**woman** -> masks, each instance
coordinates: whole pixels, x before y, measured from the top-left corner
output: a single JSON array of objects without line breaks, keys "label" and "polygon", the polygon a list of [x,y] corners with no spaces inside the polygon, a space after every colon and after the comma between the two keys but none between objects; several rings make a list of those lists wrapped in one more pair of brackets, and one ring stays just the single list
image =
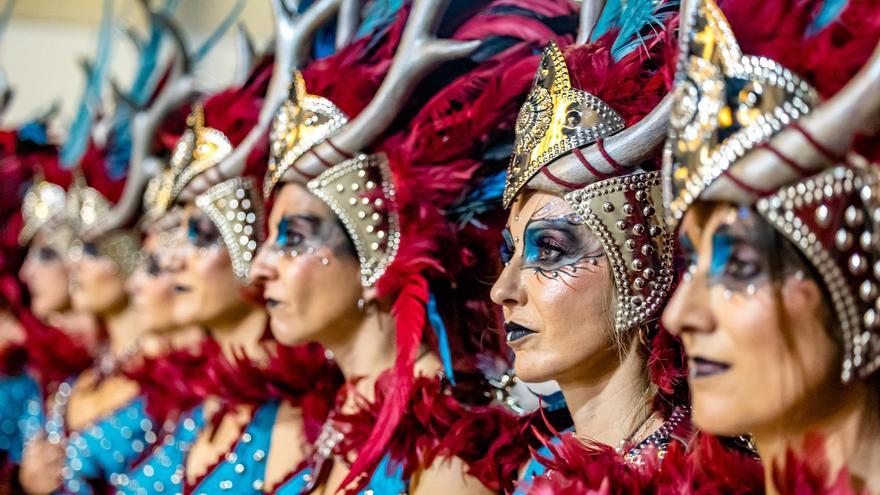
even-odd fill
[{"label": "woman", "polygon": [[750,432],[764,463],[768,493],[880,492],[880,420],[878,416],[876,304],[877,170],[865,160],[876,160],[874,127],[878,113],[876,75],[880,17],[876,3],[853,1],[847,3],[738,1],[721,4],[700,0],[689,13],[690,32],[684,39],[664,177],[669,220],[677,225],[688,270],[664,314],[665,326],[682,338],[689,359],[695,423],[706,431],[728,435]]},{"label": "woman", "polygon": [[[472,263],[489,246],[484,232],[451,218],[471,185],[475,189],[494,163],[482,157],[511,128],[514,96],[524,92],[528,80],[511,76],[537,60],[530,53],[538,40],[561,36],[533,21],[571,20],[571,8],[535,3],[535,12],[475,11],[471,22],[458,27],[453,39],[464,40],[480,34],[490,39],[507,34],[491,30],[486,17],[508,15],[512,26],[517,20],[531,28],[517,33],[523,40],[492,52],[470,71],[438,78],[453,81],[434,95],[410,96],[419,78],[443,62],[476,49],[476,42],[446,41],[444,49],[416,62],[413,41],[430,46],[437,42],[425,30],[433,16],[440,16],[445,4],[414,1],[395,57],[381,87],[370,71],[382,64],[359,65],[358,58],[318,61],[297,74],[290,99],[281,107],[273,132],[273,153],[264,189],[269,194],[280,184],[269,219],[270,236],[253,265],[252,276],[263,288],[273,332],[282,343],[319,342],[330,351],[348,382],[317,443],[310,465],[275,492],[280,493],[328,493],[343,488],[362,493],[483,493],[508,486],[517,464],[487,454],[495,438],[510,435],[511,416],[483,405],[485,388],[468,388],[467,372],[476,372],[495,358],[487,336],[464,334],[466,324],[477,330],[491,324],[492,312],[479,300],[486,297],[478,280],[488,275]],[[422,108],[414,115],[404,114],[401,130],[379,139],[401,108]],[[484,362],[478,363],[472,341],[485,337]],[[422,335],[429,316],[435,331]],[[366,133],[355,131],[369,121],[373,124]],[[348,90],[352,84],[364,90],[355,94]]]},{"label": "woman", "polygon": [[[72,493],[93,493],[111,475],[126,472],[131,464],[156,438],[155,426],[145,411],[145,403],[138,384],[125,376],[124,369],[140,352],[139,342],[142,332],[125,290],[126,281],[139,262],[140,237],[135,232],[119,230],[108,233],[93,241],[74,240],[69,256],[70,290],[73,308],[95,316],[107,335],[107,345],[102,351],[97,365],[82,373],[72,385],[64,411],[65,426],[69,434],[64,482],[65,490]],[[84,177],[76,180],[68,193],[68,206],[73,212],[76,231],[79,237],[97,219],[109,211],[110,203],[99,190],[88,186]],[[119,189],[103,176],[106,169],[103,160],[88,160],[82,163],[85,172],[110,195]]]},{"label": "woman", "polygon": [[[574,445],[573,434],[599,452],[595,457],[617,450],[606,462],[654,465],[674,441],[687,443],[691,433],[688,409],[683,399],[681,373],[675,369],[675,344],[664,338],[657,321],[672,285],[674,270],[672,259],[673,241],[664,224],[660,200],[657,144],[663,136],[666,55],[677,17],[677,3],[664,2],[641,5],[636,1],[616,11],[611,2],[603,12],[601,2],[583,2],[581,33],[588,43],[570,46],[564,51],[552,43],[545,51],[532,90],[519,115],[516,140],[503,199],[510,212],[501,253],[506,265],[491,292],[493,301],[503,307],[508,344],[515,354],[514,370],[525,382],[558,381],[574,422],[573,431],[565,432],[563,440]],[[523,478],[566,476],[561,472],[546,474],[545,459],[535,458],[526,466]],[[609,477],[612,488],[616,482],[610,469],[587,483],[595,490]],[[642,19],[645,25],[633,26],[633,19]],[[525,493],[530,483],[522,483],[520,490]]]},{"label": "woman", "polygon": [[[123,479],[118,488],[125,493],[137,493],[160,486],[164,490],[203,493],[232,489],[236,493],[262,493],[266,476],[279,470],[277,463],[298,463],[304,455],[297,453],[305,441],[285,443],[287,458],[267,458],[274,439],[274,425],[282,420],[312,427],[309,414],[327,410],[333,393],[321,384],[335,376],[319,348],[279,349],[264,341],[268,318],[246,282],[249,266],[263,232],[262,203],[254,181],[246,176],[218,183],[183,206],[182,233],[173,256],[173,284],[172,318],[176,325],[194,325],[206,330],[218,345],[205,366],[205,379],[183,383],[201,393],[202,403],[181,416],[171,437]],[[233,142],[239,143],[255,122],[272,66],[265,61],[258,65],[244,86],[215,95],[193,109],[185,134],[178,140],[164,187],[172,204],[189,183],[200,178],[233,152]],[[248,155],[250,165],[262,161],[260,152]],[[303,413],[303,404],[311,405],[308,414]]]}]

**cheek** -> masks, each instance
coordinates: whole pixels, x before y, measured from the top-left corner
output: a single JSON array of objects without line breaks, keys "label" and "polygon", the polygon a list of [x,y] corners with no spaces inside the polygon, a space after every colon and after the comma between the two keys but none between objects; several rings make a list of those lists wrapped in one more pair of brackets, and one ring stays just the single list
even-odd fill
[{"label": "cheek", "polygon": [[[590,272],[582,271],[576,279],[562,275],[557,279],[548,279],[540,275],[526,274],[526,289],[530,301],[534,301],[534,307],[540,318],[543,331],[554,341],[562,345],[567,341],[576,339],[583,345],[600,340],[604,344],[607,340],[607,327],[610,320],[608,303],[612,288],[607,272],[602,266],[591,268]],[[593,323],[586,326],[585,322]]]}]

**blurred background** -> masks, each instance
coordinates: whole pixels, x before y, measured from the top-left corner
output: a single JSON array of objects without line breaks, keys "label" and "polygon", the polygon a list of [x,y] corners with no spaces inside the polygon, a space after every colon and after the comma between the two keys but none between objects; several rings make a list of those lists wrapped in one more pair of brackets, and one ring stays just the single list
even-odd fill
[{"label": "blurred background", "polygon": [[[15,126],[43,112],[55,104],[60,105],[59,116],[62,122],[70,122],[76,111],[85,83],[85,75],[80,65],[81,59],[94,57],[104,5],[103,0],[17,0],[14,5],[11,20],[0,42],[0,64],[13,91],[11,105],[3,116],[3,127]],[[115,0],[114,17],[122,23],[115,28],[109,73],[126,87],[133,77],[137,61],[135,48],[128,41],[122,27],[129,26],[143,36],[146,32],[147,20],[135,0]],[[194,46],[198,46],[236,5],[235,0],[181,0],[173,15]],[[212,92],[230,85],[241,59],[238,46],[238,29],[230,29],[199,66],[196,72],[203,87]],[[259,53],[269,47],[273,34],[271,0],[247,0],[239,19],[252,38]]]}]

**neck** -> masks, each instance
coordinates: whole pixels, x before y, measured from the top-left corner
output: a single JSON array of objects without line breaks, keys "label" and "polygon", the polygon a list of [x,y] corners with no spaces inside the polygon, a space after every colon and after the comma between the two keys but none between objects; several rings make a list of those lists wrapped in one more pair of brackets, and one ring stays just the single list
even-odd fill
[{"label": "neck", "polygon": [[786,451],[792,450],[801,461],[815,459],[816,453],[810,450],[810,439],[822,439],[823,455],[828,467],[826,482],[830,484],[834,481],[842,468],[848,468],[853,488],[859,491],[866,490],[873,494],[880,489],[880,418],[877,393],[866,382],[856,382],[832,393],[821,394],[806,407],[816,412],[824,410],[824,413],[814,414],[806,421],[798,421],[788,414],[778,424],[767,427],[753,433],[753,438],[763,462],[768,495],[778,493],[773,481],[773,468],[780,469],[785,466]]},{"label": "neck", "polygon": [[394,322],[391,315],[373,307],[351,328],[344,329],[332,338],[321,343],[333,353],[334,359],[347,380],[358,379],[356,386],[358,392],[369,398],[373,397],[374,385],[380,374],[393,366],[396,348]]},{"label": "neck", "polygon": [[204,341],[205,333],[202,329],[196,326],[187,326],[175,330],[169,333],[166,340],[169,348],[173,350],[191,350],[196,348]]},{"label": "neck", "polygon": [[624,439],[628,439],[649,415],[650,405],[645,399],[645,379],[646,373],[643,361],[637,350],[638,342],[635,338],[631,348],[622,361],[614,354],[593,366],[579,368],[574,376],[557,379],[572,417],[576,434],[581,437],[616,447]]},{"label": "neck", "polygon": [[245,309],[232,316],[208,325],[208,331],[214,338],[227,358],[232,359],[243,352],[252,359],[259,359],[265,356],[260,346],[260,341],[266,329],[267,315],[261,308],[255,306],[247,305]]},{"label": "neck", "polygon": [[109,341],[110,351],[114,356],[119,357],[123,356],[138,346],[141,333],[138,325],[135,310],[129,305],[125,306],[101,316],[101,318],[105,325]]}]

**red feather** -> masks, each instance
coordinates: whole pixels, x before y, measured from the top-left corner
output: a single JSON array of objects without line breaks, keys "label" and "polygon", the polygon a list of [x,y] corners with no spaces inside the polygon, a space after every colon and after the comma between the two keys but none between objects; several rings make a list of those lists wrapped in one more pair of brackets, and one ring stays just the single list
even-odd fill
[{"label": "red feather", "polygon": [[370,473],[385,453],[388,444],[407,408],[414,382],[414,365],[425,324],[428,295],[427,281],[417,272],[411,275],[397,296],[392,308],[392,312],[396,325],[396,352],[395,363],[390,376],[390,385],[371,433],[362,446],[355,461],[352,465],[349,473],[343,481],[340,487],[347,487],[365,473]]}]

